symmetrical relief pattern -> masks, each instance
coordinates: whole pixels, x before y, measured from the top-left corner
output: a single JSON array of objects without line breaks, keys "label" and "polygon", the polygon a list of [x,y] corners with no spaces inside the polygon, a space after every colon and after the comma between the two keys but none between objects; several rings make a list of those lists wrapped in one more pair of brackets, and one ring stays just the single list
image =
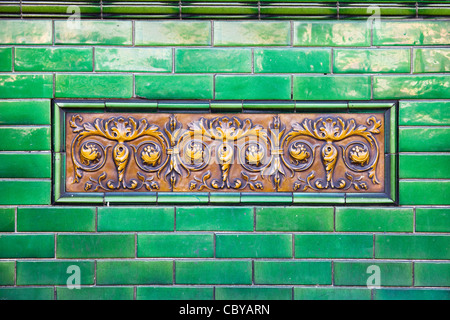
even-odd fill
[{"label": "symmetrical relief pattern", "polygon": [[67,113],[66,118],[66,191],[70,192],[193,191],[313,192],[384,192],[384,114],[326,114],[241,114],[237,115],[195,114],[125,114]]}]

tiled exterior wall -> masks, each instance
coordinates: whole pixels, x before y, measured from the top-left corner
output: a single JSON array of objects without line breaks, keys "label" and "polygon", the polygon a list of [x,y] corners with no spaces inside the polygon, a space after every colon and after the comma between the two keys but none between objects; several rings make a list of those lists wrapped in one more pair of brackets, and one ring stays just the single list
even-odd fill
[{"label": "tiled exterior wall", "polygon": [[[379,29],[366,28],[366,22],[334,21],[82,21],[80,30],[69,29],[65,20],[0,20],[0,299],[72,299],[76,298],[163,299],[314,299],[338,298],[359,299],[450,299],[450,48],[450,22],[446,20],[383,21]],[[302,205],[273,207],[232,202],[219,207],[206,204],[152,206],[64,205],[52,206],[52,130],[51,103],[53,98],[146,99],[157,102],[160,110],[171,105],[158,100],[200,99],[199,108],[205,111],[238,112],[261,108],[253,100],[280,100],[280,106],[294,109],[300,103],[399,101],[399,206],[382,206],[372,203],[356,206],[328,203],[320,206]],[[65,287],[70,265],[78,265],[81,271],[82,290],[70,290]],[[378,265],[381,271],[381,289],[366,289],[369,265]]]}]

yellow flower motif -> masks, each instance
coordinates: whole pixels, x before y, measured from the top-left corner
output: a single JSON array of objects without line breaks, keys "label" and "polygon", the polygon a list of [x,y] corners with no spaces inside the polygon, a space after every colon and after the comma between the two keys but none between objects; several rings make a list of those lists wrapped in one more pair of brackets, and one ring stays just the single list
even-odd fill
[{"label": "yellow flower motif", "polygon": [[185,158],[188,161],[192,164],[197,164],[203,162],[204,152],[201,144],[197,143],[191,143],[188,148],[186,148]]},{"label": "yellow flower motif", "polygon": [[350,159],[353,163],[358,164],[359,164],[362,166],[367,163],[368,165],[370,159],[368,150],[363,149],[365,148],[361,148],[358,146],[354,146],[356,147],[353,147],[350,153]]},{"label": "yellow flower motif", "polygon": [[296,144],[298,143],[291,145],[291,146],[289,150],[290,156],[295,160],[291,162],[293,163],[296,162],[296,165],[299,165],[300,162],[305,160],[309,158],[310,157],[310,153],[308,152],[303,144]]},{"label": "yellow flower motif", "polygon": [[152,146],[146,146],[144,149],[144,150],[141,155],[141,157],[145,165],[149,165],[154,166],[158,164],[159,163],[160,155],[160,151],[155,148]]},{"label": "yellow flower motif", "polygon": [[87,145],[83,145],[80,151],[80,157],[82,164],[86,165],[90,165],[92,161],[93,162],[97,162],[100,157],[100,153],[99,153],[97,148],[92,144],[85,144]]},{"label": "yellow flower motif", "polygon": [[248,163],[254,165],[258,166],[261,164],[261,160],[262,160],[264,156],[264,152],[254,145],[251,145],[248,149],[245,154],[246,155],[245,157]]}]

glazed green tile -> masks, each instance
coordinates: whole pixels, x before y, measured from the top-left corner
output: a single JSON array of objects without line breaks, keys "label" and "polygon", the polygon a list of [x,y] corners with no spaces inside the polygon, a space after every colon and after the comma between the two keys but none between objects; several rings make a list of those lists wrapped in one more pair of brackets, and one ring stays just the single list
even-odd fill
[{"label": "glazed green tile", "polygon": [[54,288],[52,287],[47,288],[43,287],[36,288],[28,287],[16,287],[12,288],[0,288],[0,300],[54,300]]},{"label": "glazed green tile", "polygon": [[7,72],[12,71],[12,48],[0,48],[0,72]]},{"label": "glazed green tile", "polygon": [[[240,103],[236,103],[216,102],[218,103],[211,102],[210,105],[211,110],[217,112],[223,112],[228,113],[226,112],[232,113],[241,112],[243,108],[242,102]],[[223,194],[224,193],[210,193],[213,198],[219,199]],[[233,193],[232,192],[231,197],[240,196],[238,193]]]},{"label": "glazed green tile", "polygon": [[400,101],[399,108],[399,125],[421,125],[425,126],[442,125],[450,125],[450,101]]},{"label": "glazed green tile", "polygon": [[214,289],[211,287],[137,287],[136,299],[139,300],[213,300],[214,293]]},{"label": "glazed green tile", "polygon": [[51,200],[51,181],[17,180],[0,180],[0,205],[40,205],[49,205]]},{"label": "glazed green tile", "polygon": [[95,70],[99,72],[119,71],[124,72],[172,72],[172,50],[169,48],[102,48],[100,47],[95,49]]},{"label": "glazed green tile", "polygon": [[254,49],[254,69],[255,73],[330,73],[330,63],[331,49]]},{"label": "glazed green tile", "polygon": [[214,46],[286,46],[290,45],[290,23],[286,21],[214,21]]},{"label": "glazed green tile", "polygon": [[252,265],[251,261],[226,261],[222,260],[220,261],[217,260],[213,261],[175,261],[176,278],[175,283],[180,284],[252,284]]},{"label": "glazed green tile", "polygon": [[353,235],[331,234],[303,234],[301,235],[295,235],[295,258],[372,258],[373,254],[373,239],[372,235]]},{"label": "glazed green tile", "polygon": [[0,178],[51,178],[51,153],[0,153],[0,162],[3,166],[0,166]]},{"label": "glazed green tile", "polygon": [[92,62],[93,64],[93,50],[90,48],[26,48],[23,47],[19,48],[15,48],[15,71],[43,71],[47,72],[60,71],[75,71],[73,72],[93,71]]},{"label": "glazed green tile", "polygon": [[374,99],[400,99],[404,98],[423,99],[446,99],[450,98],[450,76],[411,76],[374,76],[373,83],[373,93]]},{"label": "glazed green tile", "polygon": [[264,205],[268,204],[273,205],[287,205],[292,204],[293,200],[292,197],[292,193],[282,193],[282,192],[266,194],[262,193],[258,193],[242,192],[241,195],[241,204],[253,204]]},{"label": "glazed green tile", "polygon": [[331,278],[331,262],[284,261],[254,261],[254,278],[255,284],[264,284],[299,285],[326,285],[331,284],[332,279]]},{"label": "glazed green tile", "polygon": [[414,49],[414,73],[433,73],[450,72],[450,49],[430,49]]},{"label": "glazed green tile", "polygon": [[159,191],[157,200],[159,204],[164,204],[168,205],[177,204],[200,204],[204,203],[204,204],[208,203],[208,193],[204,193],[196,192],[196,193],[168,192],[164,193]]},{"label": "glazed green tile", "polygon": [[441,21],[424,21],[401,21],[397,22],[389,21],[380,21],[380,28],[373,28],[373,45],[377,46],[382,45],[446,45],[450,44],[450,35],[448,31],[450,28],[450,22],[445,20]]},{"label": "glazed green tile", "polygon": [[97,285],[116,285],[139,284],[173,284],[173,262],[165,260],[166,261],[97,261]]},{"label": "glazed green tile", "polygon": [[52,44],[52,20],[17,20],[0,20],[0,29],[2,32],[0,35],[0,44]]},{"label": "glazed green tile", "polygon": [[70,289],[66,287],[57,287],[56,294],[57,300],[133,300],[134,294],[134,287],[85,287],[84,286],[79,289]]},{"label": "glazed green tile", "polygon": [[218,75],[215,80],[215,99],[232,100],[289,100],[291,97],[291,81],[290,76],[224,76]]},{"label": "glazed green tile", "polygon": [[364,100],[369,100],[371,97],[371,82],[370,77],[366,76],[314,76],[310,77],[306,76],[294,76],[293,89],[293,100],[349,100],[353,99]]},{"label": "glazed green tile", "polygon": [[450,300],[450,290],[432,289],[382,289],[378,290],[374,290],[374,300]]},{"label": "glazed green tile", "polygon": [[424,287],[450,287],[450,263],[432,263],[414,262],[414,272],[415,276],[414,280],[414,285],[417,287],[423,286]]},{"label": "glazed green tile", "polygon": [[0,208],[0,232],[14,232],[15,230],[15,208]]},{"label": "glazed green tile", "polygon": [[133,77],[131,74],[121,75],[101,75],[97,74],[93,75],[65,74],[56,74],[56,86],[55,97],[60,98],[131,98],[133,95]]},{"label": "glazed green tile", "polygon": [[400,180],[399,187],[399,199],[401,205],[450,205],[450,200],[448,196],[450,189],[450,181],[445,180],[443,181],[436,180],[434,181],[426,181],[420,180],[410,181]]},{"label": "glazed green tile", "polygon": [[174,208],[166,207],[160,207],[156,208],[148,207],[100,207],[98,210],[98,232],[119,231],[174,231]]},{"label": "glazed green tile", "polygon": [[157,195],[156,197],[156,192],[143,192],[131,194],[129,193],[123,193],[117,192],[119,193],[106,193],[104,197],[104,202],[108,205],[109,203],[114,204],[119,203],[117,204],[122,204],[137,203],[135,204],[149,203],[153,204],[156,203]]},{"label": "glazed green tile", "polygon": [[[328,204],[332,205],[339,204],[345,204],[345,194],[341,193],[342,194],[334,193],[293,193],[293,203],[296,204]],[[298,104],[297,107],[298,109]]]},{"label": "glazed green tile", "polygon": [[249,207],[234,207],[231,206],[227,207],[176,207],[176,230],[179,231],[253,231],[253,208]]},{"label": "glazed green tile", "polygon": [[399,179],[450,179],[450,166],[447,165],[450,163],[450,155],[444,154],[399,154]]},{"label": "glazed green tile", "polygon": [[295,232],[308,231],[333,231],[334,221],[334,209],[331,207],[300,207],[296,208],[278,207],[266,207],[264,208],[256,208],[256,231],[291,231]]},{"label": "glazed green tile", "polygon": [[215,296],[216,300],[292,300],[292,289],[284,287],[261,287],[216,287],[215,292]]},{"label": "glazed green tile", "polygon": [[312,288],[298,287],[294,287],[294,299],[297,300],[371,300],[371,289],[353,288],[338,288],[320,287]]},{"label": "glazed green tile", "polygon": [[269,111],[288,112],[294,112],[295,108],[295,103],[293,102],[268,103],[261,103],[247,102],[243,101],[243,107],[244,111],[266,111],[271,112]]},{"label": "glazed green tile", "polygon": [[410,73],[410,49],[343,49],[334,49],[334,58],[333,71],[336,73]]},{"label": "glazed green tile", "polygon": [[0,286],[14,285],[15,279],[15,262],[11,261],[9,262],[0,262]]},{"label": "glazed green tile", "polygon": [[292,258],[292,235],[284,234],[216,234],[215,243],[217,258]]},{"label": "glazed green tile", "polygon": [[293,44],[295,46],[370,46],[370,30],[366,26],[366,21],[360,22],[353,21],[349,22],[337,21],[296,21],[292,24],[294,29]]},{"label": "glazed green tile", "polygon": [[444,208],[416,208],[416,232],[445,232],[450,233],[450,209]]},{"label": "glazed green tile", "polygon": [[51,146],[50,127],[0,127],[0,151],[33,151],[50,150]]},{"label": "glazed green tile", "polygon": [[215,48],[187,49],[176,49],[175,54],[175,72],[180,73],[252,73],[252,54],[251,49],[219,49]]},{"label": "glazed green tile", "polygon": [[148,257],[156,257],[167,258],[171,257],[190,258],[210,258],[214,257],[214,234],[140,234],[137,238],[137,255],[139,258]]},{"label": "glazed green tile", "polygon": [[49,74],[39,74],[35,75],[31,74],[16,74],[12,75],[2,74],[0,77],[0,96],[2,99],[41,98],[52,98],[53,94],[53,75]]},{"label": "glazed green tile", "polygon": [[109,45],[132,45],[132,21],[113,21],[95,20],[89,21],[81,19],[79,22],[79,28],[74,28],[71,24],[66,21],[55,21],[55,44],[59,45],[62,44],[86,44]]},{"label": "glazed green tile", "polygon": [[156,111],[157,107],[157,103],[155,102],[140,102],[132,103],[128,102],[124,101],[126,102],[105,102],[105,106],[108,108],[113,108],[122,109],[120,108],[127,109],[146,109],[146,111],[151,112]]},{"label": "glazed green tile", "polygon": [[206,112],[210,111],[209,110],[209,103],[207,102],[195,103],[187,103],[181,102],[183,103],[158,103],[158,108],[159,110],[164,112],[175,111],[186,111],[188,112],[192,110],[203,110]]},{"label": "glazed green tile", "polygon": [[63,235],[59,234],[57,237],[57,245],[56,254],[58,258],[130,258],[135,257],[135,238],[134,234],[98,235]]},{"label": "glazed green tile", "polygon": [[[334,262],[334,285],[339,286],[368,286],[368,281],[371,276],[376,274],[373,270],[374,266],[379,268],[380,284],[382,286],[411,286],[413,282],[413,272],[412,263],[391,263],[385,262],[372,261],[368,262]],[[369,285],[373,285],[371,281],[369,281]]]},{"label": "glazed green tile", "polygon": [[50,100],[0,100],[0,125],[42,125],[51,124],[50,115]]},{"label": "glazed green tile", "polygon": [[338,207],[336,210],[336,231],[341,232],[413,232],[413,209],[403,208],[352,208]]},{"label": "glazed green tile", "polygon": [[439,236],[417,235],[376,235],[375,242],[375,258],[386,259],[422,259],[445,260],[450,260],[450,236]]},{"label": "glazed green tile", "polygon": [[450,128],[446,127],[438,128],[424,128],[418,127],[404,128],[400,127],[399,132],[399,152],[446,152],[450,151]]},{"label": "glazed green tile", "polygon": [[0,258],[54,258],[54,234],[28,235],[8,234],[10,235],[0,235]]},{"label": "glazed green tile", "polygon": [[79,275],[79,280],[81,285],[85,285],[94,284],[94,261],[17,261],[17,285],[65,285],[72,282],[68,281],[70,276],[75,274]]},{"label": "glazed green tile", "polygon": [[213,75],[173,75],[169,76],[161,75],[135,75],[136,87],[136,96],[141,98],[154,99],[213,99]]},{"label": "glazed green tile", "polygon": [[187,46],[191,45],[196,46],[203,46],[211,44],[211,21],[135,21],[135,44],[138,46],[150,45],[157,46]]},{"label": "glazed green tile", "polygon": [[83,207],[47,207],[35,208],[19,207],[17,213],[17,231],[22,232],[42,232],[47,231],[70,232],[91,232],[95,231],[95,208]]}]

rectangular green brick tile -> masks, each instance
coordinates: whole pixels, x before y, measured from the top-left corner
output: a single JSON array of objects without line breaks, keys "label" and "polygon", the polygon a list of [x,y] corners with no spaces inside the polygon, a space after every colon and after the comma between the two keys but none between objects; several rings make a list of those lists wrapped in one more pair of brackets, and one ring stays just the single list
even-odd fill
[{"label": "rectangular green brick tile", "polygon": [[51,181],[45,181],[21,180],[17,181],[9,180],[0,180],[0,205],[40,205],[49,205],[51,200]]},{"label": "rectangular green brick tile", "polygon": [[399,108],[399,125],[421,125],[425,126],[442,125],[450,125],[450,101],[400,101]]},{"label": "rectangular green brick tile", "polygon": [[0,127],[0,151],[29,151],[50,150],[51,146],[51,142],[50,127]]},{"label": "rectangular green brick tile", "polygon": [[65,74],[56,74],[56,86],[55,97],[62,98],[131,98],[133,95],[133,77],[131,74],[123,75],[101,75],[97,74],[93,75]]},{"label": "rectangular green brick tile", "polygon": [[380,22],[380,28],[374,28],[373,43],[375,46],[382,45],[443,45],[450,44],[450,35],[448,31],[450,28],[450,21],[428,21],[424,20],[422,21],[409,21],[391,22],[393,21],[385,22]]},{"label": "rectangular green brick tile", "polygon": [[38,232],[47,231],[70,232],[90,232],[95,231],[95,208],[83,207],[51,207],[35,208],[18,207],[17,220],[18,218],[17,227],[19,232]]},{"label": "rectangular green brick tile", "polygon": [[0,20],[0,30],[2,30],[0,37],[0,44],[52,44],[52,20]]},{"label": "rectangular green brick tile", "polygon": [[201,46],[211,45],[211,21],[135,21],[135,44],[138,46],[148,45],[159,46],[186,46],[190,45]]},{"label": "rectangular green brick tile", "polygon": [[176,212],[176,230],[180,231],[253,231],[253,208],[249,207],[231,207],[177,207]]},{"label": "rectangular green brick tile", "polygon": [[256,230],[261,231],[333,231],[333,215],[334,209],[331,207],[300,207],[296,208],[280,207],[268,207],[264,208],[256,208]]},{"label": "rectangular green brick tile", "polygon": [[294,21],[294,36],[293,45],[296,46],[370,46],[370,29],[366,27],[366,21],[361,22],[325,21]]},{"label": "rectangular green brick tile", "polygon": [[294,76],[293,91],[293,96],[294,100],[347,100],[351,99],[368,100],[371,98],[371,82],[370,77],[364,76]]},{"label": "rectangular green brick tile", "polygon": [[93,52],[92,48],[15,48],[15,71],[43,71],[47,72],[58,71],[93,71]]},{"label": "rectangular green brick tile", "polygon": [[50,100],[0,100],[0,125],[42,125],[51,124],[50,115]]},{"label": "rectangular green brick tile", "polygon": [[149,99],[213,99],[213,75],[172,75],[168,76],[162,75],[135,75],[136,87],[136,96]]},{"label": "rectangular green brick tile", "polygon": [[314,262],[292,261],[280,262],[282,261],[255,261],[254,265],[255,271],[254,278],[255,284],[289,284],[310,285],[331,284],[331,262]]},{"label": "rectangular green brick tile", "polygon": [[43,287],[38,288],[26,287],[16,287],[12,288],[0,288],[0,300],[54,300],[54,287],[47,288]]},{"label": "rectangular green brick tile", "polygon": [[102,232],[107,231],[174,231],[174,209],[169,207],[160,207],[156,208],[146,207],[102,207],[98,209],[98,231]]},{"label": "rectangular green brick tile", "polygon": [[172,72],[172,48],[99,48],[101,47],[95,49],[95,70],[103,72],[115,71],[130,72]]},{"label": "rectangular green brick tile", "polygon": [[225,73],[229,72],[236,73],[252,73],[252,54],[251,49],[219,49],[209,48],[207,49],[176,49],[175,58],[175,72],[180,73]]},{"label": "rectangular green brick tile", "polygon": [[294,299],[297,300],[371,300],[371,289],[353,288],[336,288],[320,287],[314,288],[294,287]]},{"label": "rectangular green brick tile", "polygon": [[30,98],[52,98],[53,94],[53,75],[49,74],[40,74],[34,75],[30,74],[22,75],[24,74],[4,75],[0,75],[0,97],[4,99],[13,98],[11,99]]},{"label": "rectangular green brick tile", "polygon": [[255,73],[326,73],[330,72],[330,63],[331,49],[254,49],[254,68]]},{"label": "rectangular green brick tile", "polygon": [[336,73],[410,73],[410,49],[404,49],[336,49],[334,52],[334,64],[333,71]]},{"label": "rectangular green brick tile", "polygon": [[220,75],[216,77],[215,88],[216,92],[215,99],[232,100],[291,100],[291,81],[290,76],[222,76]]},{"label": "rectangular green brick tile", "polygon": [[414,265],[415,281],[414,286],[422,286],[445,287],[450,287],[450,263],[429,263],[416,262]]},{"label": "rectangular green brick tile", "polygon": [[17,261],[17,285],[60,285],[73,284],[75,283],[68,278],[74,275],[80,276],[79,277],[80,284],[85,285],[94,284],[94,261],[72,261],[68,262],[64,261]]},{"label": "rectangular green brick tile", "polygon": [[14,285],[15,279],[15,262],[11,261],[12,262],[0,262],[0,285],[5,286],[10,285]]},{"label": "rectangular green brick tile", "polygon": [[129,234],[125,235],[57,235],[57,248],[56,252],[58,258],[128,258],[135,257],[135,238],[134,234]]},{"label": "rectangular green brick tile", "polygon": [[439,75],[431,76],[408,76],[373,76],[373,95],[374,99],[400,99],[404,98],[423,99],[446,99],[450,98],[450,76],[437,76]]},{"label": "rectangular green brick tile", "polygon": [[0,155],[0,163],[2,164],[0,167],[0,178],[51,178],[51,153],[4,153]]},{"label": "rectangular green brick tile", "polygon": [[338,286],[359,286],[374,285],[370,278],[371,276],[378,275],[380,276],[380,286],[412,286],[413,277],[412,270],[412,263],[389,263],[374,261],[369,262],[334,262],[334,284]]},{"label": "rectangular green brick tile", "polygon": [[401,205],[450,205],[450,199],[448,195],[450,191],[450,181],[438,181],[440,180],[432,181],[410,181],[400,180],[399,187],[399,200]]},{"label": "rectangular green brick tile", "polygon": [[139,284],[173,284],[173,261],[97,261],[97,285],[116,285]]},{"label": "rectangular green brick tile", "polygon": [[23,235],[11,234],[9,235],[0,235],[0,258],[54,258],[54,235],[50,234],[34,235]]},{"label": "rectangular green brick tile", "polygon": [[12,71],[12,48],[0,48],[0,71],[3,72],[7,72]]},{"label": "rectangular green brick tile", "polygon": [[446,154],[399,154],[399,179],[450,179],[450,166],[448,165],[450,162],[450,155]]},{"label": "rectangular green brick tile", "polygon": [[353,235],[331,234],[320,235],[314,234],[305,235],[295,235],[295,258],[372,258],[373,254],[373,239],[372,235]]},{"label": "rectangular green brick tile", "polygon": [[417,235],[376,235],[375,242],[375,258],[386,259],[422,259],[445,260],[450,260],[450,236],[439,236]]},{"label": "rectangular green brick tile", "polygon": [[176,275],[176,284],[252,284],[252,265],[251,261],[176,261],[175,265]]},{"label": "rectangular green brick tile", "polygon": [[15,230],[15,208],[0,208],[0,232],[14,232]]},{"label": "rectangular green brick tile", "polygon": [[450,290],[434,289],[382,289],[378,290],[374,290],[374,300],[450,300]]},{"label": "rectangular green brick tile", "polygon": [[237,21],[214,21],[214,46],[286,46],[290,45],[290,23],[287,21]]},{"label": "rectangular green brick tile", "polygon": [[133,300],[134,294],[134,287],[82,287],[79,289],[70,289],[66,287],[57,287],[57,291],[56,295],[58,300]]},{"label": "rectangular green brick tile", "polygon": [[401,208],[348,208],[338,207],[336,210],[336,231],[347,232],[413,232],[413,209]]},{"label": "rectangular green brick tile", "polygon": [[450,232],[450,209],[446,208],[416,208],[416,232]]},{"label": "rectangular green brick tile", "polygon": [[414,49],[414,73],[431,73],[435,72],[437,73],[450,71],[450,49],[430,49]]},{"label": "rectangular green brick tile", "polygon": [[438,128],[422,128],[418,127],[410,128],[402,128],[402,126],[399,130],[399,152],[443,152],[450,151],[450,127]]},{"label": "rectangular green brick tile", "polygon": [[202,257],[206,258],[214,256],[214,234],[151,234],[139,234],[137,241],[137,257],[170,257],[193,258]]},{"label": "rectangular green brick tile", "polygon": [[137,300],[213,300],[214,290],[212,287],[138,287],[136,297]]},{"label": "rectangular green brick tile", "polygon": [[216,234],[216,257],[221,258],[292,258],[292,235],[286,234],[243,234],[239,235],[227,234]]},{"label": "rectangular green brick tile", "polygon": [[216,300],[292,300],[292,289],[284,287],[220,287],[215,288],[215,296]]},{"label": "rectangular green brick tile", "polygon": [[55,44],[86,44],[109,45],[132,45],[132,21],[108,21],[98,20],[88,21],[81,19],[79,22],[79,28],[73,27],[66,21],[55,21]]}]

